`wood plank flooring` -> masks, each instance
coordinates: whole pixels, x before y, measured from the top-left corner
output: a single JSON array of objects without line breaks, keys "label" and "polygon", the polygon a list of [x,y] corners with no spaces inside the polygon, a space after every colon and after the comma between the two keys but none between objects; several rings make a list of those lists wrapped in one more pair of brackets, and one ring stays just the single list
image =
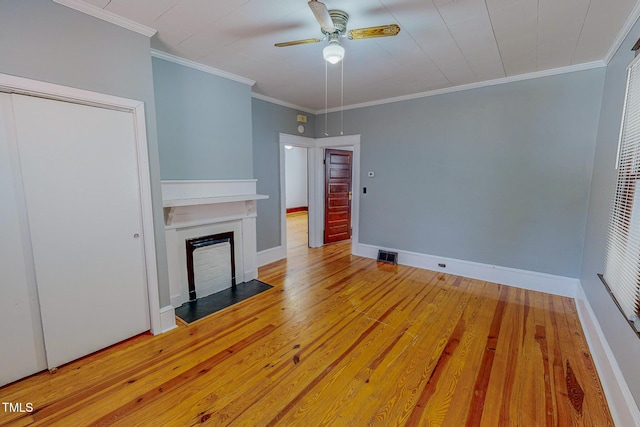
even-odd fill
[{"label": "wood plank flooring", "polygon": [[609,426],[613,424],[573,303],[570,299],[410,267],[381,265],[371,260],[350,255],[350,242],[335,244],[312,250],[306,247],[306,214],[295,214],[289,220],[289,258],[261,268],[259,278],[275,288],[204,319],[156,337],[144,334],[59,368],[55,373],[44,372],[0,389],[0,402],[33,403],[34,413],[9,412],[0,407],[0,425],[52,425],[191,426],[195,425],[274,426],[333,426],[398,425],[421,426]]}]

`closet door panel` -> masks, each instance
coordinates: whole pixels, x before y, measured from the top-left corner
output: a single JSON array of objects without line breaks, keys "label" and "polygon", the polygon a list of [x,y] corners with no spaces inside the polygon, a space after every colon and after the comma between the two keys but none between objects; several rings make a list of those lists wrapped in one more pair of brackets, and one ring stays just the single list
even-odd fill
[{"label": "closet door panel", "polygon": [[38,304],[32,270],[31,256],[28,246],[28,233],[26,229],[26,218],[20,183],[19,167],[15,142],[10,136],[12,125],[12,109],[10,95],[0,93],[0,273],[0,317],[0,382],[0,386],[47,368],[46,364]]},{"label": "closet door panel", "polygon": [[18,95],[13,95],[17,136],[34,261],[37,285],[40,301],[48,366],[55,367],[150,329],[142,233],[140,194],[133,119],[129,113],[70,103]]}]

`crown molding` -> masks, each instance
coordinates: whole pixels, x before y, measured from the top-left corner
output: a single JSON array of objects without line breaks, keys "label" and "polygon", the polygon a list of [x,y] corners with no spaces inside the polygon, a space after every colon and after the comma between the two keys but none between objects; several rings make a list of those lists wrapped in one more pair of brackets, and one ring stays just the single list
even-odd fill
[{"label": "crown molding", "polygon": [[611,61],[613,57],[620,47],[640,16],[640,0],[637,0],[635,5],[611,46],[606,55],[603,61],[607,64]]},{"label": "crown molding", "polygon": [[151,49],[151,56],[201,71],[251,86],[255,85],[256,81],[234,74],[209,66],[190,60],[183,58],[164,52],[155,49]]},{"label": "crown molding", "polygon": [[312,109],[291,103],[274,98],[258,93],[252,92],[252,97],[261,100],[275,104],[293,109],[298,110],[312,114],[317,114],[317,111]]},{"label": "crown molding", "polygon": [[54,2],[102,20],[143,35],[150,38],[157,33],[157,30],[143,25],[136,22],[120,16],[111,12],[80,0],[52,0]]},{"label": "crown molding", "polygon": [[606,67],[606,62],[602,60],[558,68],[485,81],[434,90],[378,100],[355,104],[348,105],[341,108],[336,107],[325,110],[323,109],[317,110],[293,104],[274,98],[269,97],[261,94],[252,93],[252,97],[283,106],[307,112],[316,115],[366,107],[398,102],[463,91],[527,80],[557,75],[587,70]]},{"label": "crown molding", "polygon": [[595,61],[592,62],[574,65],[513,76],[451,87],[396,97],[373,101],[345,106],[342,108],[336,107],[325,110],[317,110],[314,114],[320,114],[337,112],[347,110],[398,102],[456,92],[469,90],[521,81],[586,70],[606,67],[605,61]]}]

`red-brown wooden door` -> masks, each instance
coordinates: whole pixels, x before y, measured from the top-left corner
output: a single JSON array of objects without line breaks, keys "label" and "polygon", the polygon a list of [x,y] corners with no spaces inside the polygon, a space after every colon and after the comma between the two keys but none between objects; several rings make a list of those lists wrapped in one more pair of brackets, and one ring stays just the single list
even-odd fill
[{"label": "red-brown wooden door", "polygon": [[351,209],[352,187],[352,163],[353,153],[350,151],[331,149],[325,149],[325,213],[324,242],[329,243],[349,239],[351,236]]}]

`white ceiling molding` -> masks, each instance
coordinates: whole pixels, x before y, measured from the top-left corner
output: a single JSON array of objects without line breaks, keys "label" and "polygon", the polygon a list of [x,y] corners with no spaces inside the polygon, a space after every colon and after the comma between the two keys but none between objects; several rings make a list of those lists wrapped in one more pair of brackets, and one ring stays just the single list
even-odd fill
[{"label": "white ceiling molding", "polygon": [[317,114],[316,110],[311,109],[294,104],[274,98],[268,96],[253,92],[251,97],[258,99],[278,105],[305,112],[312,114]]},{"label": "white ceiling molding", "polygon": [[151,56],[181,65],[201,71],[231,80],[251,86],[255,85],[256,81],[209,66],[160,51],[151,48]]},{"label": "white ceiling molding", "polygon": [[609,63],[622,44],[625,39],[640,16],[640,0],[638,0],[635,5],[617,36],[606,55],[603,61],[607,64]]},{"label": "white ceiling molding", "polygon": [[149,37],[149,38],[156,34],[157,30],[143,25],[136,22],[120,16],[106,10],[80,0],[53,0],[54,2],[102,20]]},{"label": "white ceiling molding", "polygon": [[[450,93],[515,82],[580,71],[598,68],[606,67],[607,64],[603,61],[592,62],[575,65],[530,73],[491,80],[462,85],[396,97],[356,104],[345,106],[342,108],[338,107],[327,109],[326,112],[330,113],[345,110],[354,109],[421,98]],[[325,114],[325,109],[315,111],[315,114]]]}]

